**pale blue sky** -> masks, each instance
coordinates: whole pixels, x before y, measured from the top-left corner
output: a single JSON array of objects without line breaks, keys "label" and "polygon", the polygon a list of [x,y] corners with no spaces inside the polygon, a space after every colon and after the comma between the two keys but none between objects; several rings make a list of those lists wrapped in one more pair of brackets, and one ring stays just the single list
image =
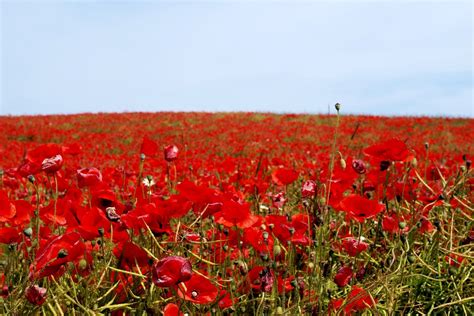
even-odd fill
[{"label": "pale blue sky", "polygon": [[0,0],[1,19],[0,114],[34,114],[124,111],[261,111],[327,113],[328,104],[342,103],[344,113],[399,115],[445,115],[474,117],[473,100],[473,2],[469,1],[268,1],[39,1],[18,1]]}]

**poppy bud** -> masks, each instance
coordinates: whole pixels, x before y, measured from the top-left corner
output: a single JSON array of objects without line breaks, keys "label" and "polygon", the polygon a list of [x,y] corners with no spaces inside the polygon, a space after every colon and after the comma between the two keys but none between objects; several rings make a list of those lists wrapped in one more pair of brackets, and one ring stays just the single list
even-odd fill
[{"label": "poppy bud", "polygon": [[274,256],[279,256],[281,254],[281,250],[282,250],[280,245],[276,244],[275,246],[274,244],[273,251]]},{"label": "poppy bud", "polygon": [[340,103],[336,103],[335,106],[336,111],[339,112],[341,107]]},{"label": "poppy bud", "polygon": [[398,227],[399,225],[399,228],[403,230],[407,226],[406,222],[399,222]]},{"label": "poppy bud", "polygon": [[143,153],[141,153],[140,156],[140,161],[144,161],[146,157],[147,156]]},{"label": "poppy bud", "polygon": [[352,163],[352,167],[355,172],[359,174],[363,174],[366,173],[366,168],[365,163],[361,160],[353,160]]},{"label": "poppy bud", "polygon": [[412,254],[407,257],[408,262],[412,264],[416,261],[416,257]]},{"label": "poppy bud", "polygon": [[87,268],[87,261],[84,259],[82,259],[80,260],[78,265],[80,270],[83,271]]},{"label": "poppy bud", "polygon": [[23,232],[26,237],[31,237],[33,233],[33,231],[31,227],[29,227],[25,229],[24,228]]},{"label": "poppy bud", "polygon": [[164,148],[164,157],[167,162],[171,162],[177,159],[179,150],[177,146],[175,145],[170,145]]},{"label": "poppy bud", "polygon": [[429,144],[430,143],[426,142],[424,144],[425,149],[428,150],[429,148]]},{"label": "poppy bud", "polygon": [[468,168],[469,170],[472,164],[472,161],[470,160],[466,160],[465,162],[467,170]]},{"label": "poppy bud", "polygon": [[28,177],[27,178],[30,183],[34,184],[35,183],[35,179],[34,175],[28,175]]},{"label": "poppy bud", "polygon": [[27,288],[26,287],[25,293],[26,299],[31,303],[39,306],[43,304],[46,300],[46,292],[47,292],[46,288],[39,287],[38,285],[32,285]]},{"label": "poppy bud", "polygon": [[341,156],[340,160],[340,164],[342,169],[345,169],[347,165],[346,166],[346,162]]}]

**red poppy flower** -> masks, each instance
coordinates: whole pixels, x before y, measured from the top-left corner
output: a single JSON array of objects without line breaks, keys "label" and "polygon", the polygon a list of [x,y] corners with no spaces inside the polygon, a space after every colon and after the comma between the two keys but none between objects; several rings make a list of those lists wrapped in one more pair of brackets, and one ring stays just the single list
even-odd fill
[{"label": "red poppy flower", "polygon": [[266,254],[272,257],[274,243],[273,236],[257,227],[251,227],[244,230],[244,241],[248,244],[252,246],[256,251],[259,255]]},{"label": "red poppy flower", "polygon": [[353,160],[352,163],[352,167],[355,172],[359,174],[363,174],[366,173],[366,168],[365,163],[361,160]]},{"label": "red poppy flower", "polygon": [[128,270],[132,270],[136,268],[137,264],[140,267],[147,267],[150,259],[147,252],[140,247],[130,241],[125,242],[121,243],[116,246],[113,251],[114,255],[118,258],[120,268]]},{"label": "red poppy flower", "polygon": [[223,310],[231,307],[238,302],[238,298],[236,297],[235,296],[233,300],[231,294],[231,293],[224,290],[221,290],[219,297],[221,297],[221,298],[218,303],[219,308]]},{"label": "red poppy flower", "polygon": [[422,217],[420,220],[420,224],[419,231],[421,233],[431,233],[435,229],[433,225],[426,217]]},{"label": "red poppy flower", "polygon": [[361,288],[357,286],[353,286],[349,294],[346,302],[345,309],[346,313],[355,312],[361,311],[366,309],[375,305],[375,301],[368,292]]},{"label": "red poppy flower", "polygon": [[207,304],[211,303],[215,301],[218,295],[219,291],[217,287],[207,278],[199,274],[194,274],[188,281],[184,282],[179,285],[178,295],[188,301],[198,304]]},{"label": "red poppy flower", "polygon": [[178,316],[185,315],[181,312],[180,312],[179,308],[176,304],[172,303],[168,303],[163,310],[163,316]]},{"label": "red poppy flower", "polygon": [[351,256],[356,256],[363,251],[367,249],[369,245],[362,240],[364,238],[357,239],[359,238],[350,237],[346,237],[348,238],[344,238],[342,245],[343,249]]},{"label": "red poppy flower", "polygon": [[[394,233],[407,232],[409,229],[408,225],[406,225],[405,220],[402,216],[399,216],[395,214],[393,214],[389,216],[385,215],[382,220],[382,229],[387,232],[392,233]],[[405,223],[404,226],[400,223]]]},{"label": "red poppy flower", "polygon": [[335,283],[340,287],[344,287],[344,286],[348,285],[353,276],[353,271],[351,267],[349,266],[342,266],[338,271],[334,279]]},{"label": "red poppy flower", "polygon": [[222,210],[214,214],[216,221],[216,223],[221,224],[227,227],[231,227],[235,226],[241,228],[247,228],[252,226],[258,221],[258,217],[251,214],[250,210],[250,206],[246,203],[241,203],[230,200],[225,202],[222,207]]},{"label": "red poppy flower", "polygon": [[142,142],[140,150],[140,153],[142,153],[146,155],[147,156],[153,156],[157,153],[159,148],[157,144],[147,136],[144,136]]},{"label": "red poppy flower", "polygon": [[14,204],[10,202],[10,201],[6,192],[2,190],[1,192],[0,190],[0,222],[9,222],[16,214],[16,208]]},{"label": "red poppy flower", "polygon": [[275,208],[277,208],[281,209],[284,205],[286,201],[285,194],[284,192],[281,192],[272,196],[272,203]]},{"label": "red poppy flower", "polygon": [[451,253],[446,256],[445,255],[445,259],[449,264],[449,265],[454,267],[458,267],[461,265],[465,258],[463,256],[456,254]]},{"label": "red poppy flower", "polygon": [[295,170],[283,168],[279,168],[272,172],[272,180],[278,185],[288,185],[292,183],[298,178],[299,174]]},{"label": "red poppy flower", "polygon": [[346,220],[354,219],[361,223],[370,218],[374,217],[385,209],[384,205],[377,202],[358,195],[352,195],[348,196],[342,200],[339,204],[340,208],[346,213]]},{"label": "red poppy flower", "polygon": [[266,223],[268,224],[273,234],[283,243],[291,242],[295,244],[306,245],[310,244],[310,240],[308,236],[308,216],[304,214],[296,214],[288,218],[287,216],[279,215],[267,215],[265,218]]},{"label": "red poppy flower", "polygon": [[164,157],[167,162],[171,162],[177,159],[178,157],[179,150],[177,146],[175,145],[169,145],[164,148]]},{"label": "red poppy flower", "polygon": [[358,312],[362,311],[367,308],[374,306],[376,302],[365,290],[357,286],[353,286],[346,300],[342,298],[332,300],[329,305],[329,309],[335,312],[339,315],[340,312],[344,315],[351,315]]},{"label": "red poppy flower", "polygon": [[62,147],[57,144],[51,143],[47,144],[44,144],[37,147],[33,149],[28,151],[25,158],[29,161],[32,162],[41,163],[47,158],[49,158],[62,154]]},{"label": "red poppy flower", "polygon": [[186,258],[178,256],[170,256],[164,258],[159,261],[155,262],[152,268],[152,280],[155,285],[159,287],[170,287],[176,285],[181,282],[189,280],[193,274],[192,271],[192,267],[190,261]]},{"label": "red poppy flower", "polygon": [[[194,213],[201,216],[203,219],[221,210],[222,206],[222,199],[221,195],[218,191],[211,189],[206,186],[202,185],[199,186],[194,183],[187,180],[185,180],[177,185],[177,189],[179,192],[178,196],[180,201],[187,200],[192,202],[192,208]],[[175,211],[173,209],[173,214]]]},{"label": "red poppy flower", "polygon": [[17,228],[9,227],[3,227],[5,228],[0,228],[0,244],[8,244],[17,243],[21,241],[22,239],[21,233]]},{"label": "red poppy flower", "polygon": [[387,161],[403,161],[409,156],[410,152],[407,147],[405,143],[399,140],[395,139],[392,139],[373,145],[364,149],[364,154],[365,154],[378,160]]},{"label": "red poppy flower", "polygon": [[74,261],[76,259],[84,253],[85,247],[84,243],[80,239],[80,235],[76,232],[71,232],[60,236],[55,236],[46,241],[36,254],[36,260],[30,265],[30,278],[37,279],[57,273],[62,265],[68,262]]},{"label": "red poppy flower", "polygon": [[46,295],[47,289],[45,288],[40,287],[37,285],[32,285],[28,287],[27,287],[25,291],[25,296],[27,300],[31,303],[35,305],[40,306],[46,301]]},{"label": "red poppy flower", "polygon": [[317,187],[316,183],[312,180],[308,180],[304,182],[302,187],[301,192],[303,198],[310,198],[314,197],[316,193]]},{"label": "red poppy flower", "polygon": [[102,182],[102,175],[99,170],[93,167],[91,168],[85,168],[77,170],[77,176],[78,184],[79,188],[90,187],[96,186],[97,185]]},{"label": "red poppy flower", "polygon": [[20,176],[24,177],[28,177],[30,175],[34,175],[40,172],[41,170],[41,163],[37,163],[26,160],[17,168],[17,172]]},{"label": "red poppy flower", "polygon": [[44,171],[49,174],[53,174],[61,169],[61,168],[63,164],[63,159],[62,155],[59,154],[49,158],[45,158],[42,162],[41,166],[41,170]]}]

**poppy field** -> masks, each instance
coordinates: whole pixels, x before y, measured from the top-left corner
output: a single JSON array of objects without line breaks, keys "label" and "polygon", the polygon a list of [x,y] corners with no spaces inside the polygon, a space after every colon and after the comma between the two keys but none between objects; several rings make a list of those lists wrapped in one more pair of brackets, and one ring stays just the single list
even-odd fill
[{"label": "poppy field", "polygon": [[474,174],[472,164],[474,149],[474,119],[463,118],[345,116],[336,104],[336,115],[312,115],[241,113],[140,113],[0,117],[0,314],[101,315],[390,315],[410,314],[469,315],[474,308],[474,285],[472,273],[474,258]]}]

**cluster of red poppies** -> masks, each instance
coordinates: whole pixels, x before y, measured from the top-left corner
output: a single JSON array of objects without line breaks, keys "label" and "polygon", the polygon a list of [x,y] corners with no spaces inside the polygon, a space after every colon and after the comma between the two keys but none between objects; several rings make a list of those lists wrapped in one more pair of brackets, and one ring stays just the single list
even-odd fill
[{"label": "cluster of red poppies", "polygon": [[[107,310],[119,313],[141,308],[146,312],[157,308],[169,316],[184,313],[268,313],[274,308],[277,314],[317,313],[323,311],[341,311],[347,315],[388,301],[376,286],[381,272],[392,273],[395,268],[393,256],[405,256],[409,261],[419,259],[423,242],[442,239],[439,235],[451,229],[451,244],[440,264],[456,268],[466,266],[469,257],[454,249],[452,245],[471,244],[474,236],[472,224],[458,229],[454,239],[452,226],[472,218],[473,178],[469,153],[473,144],[460,142],[448,150],[447,144],[438,144],[435,152],[422,140],[426,132],[412,136],[416,141],[386,131],[379,141],[366,141],[370,127],[360,127],[361,122],[381,120],[390,127],[402,126],[404,132],[407,124],[394,119],[348,117],[338,130],[331,123],[332,117],[319,117],[318,137],[306,116],[180,114],[168,114],[159,121],[165,127],[146,129],[154,122],[142,114],[109,115],[108,119],[133,120],[138,126],[121,121],[109,130],[100,130],[94,116],[68,117],[90,128],[84,132],[69,128],[64,117],[44,117],[25,122],[23,118],[1,118],[7,134],[1,153],[0,215],[0,255],[3,259],[0,271],[1,297],[7,304],[3,312],[14,312],[16,300],[24,299],[41,309],[47,301],[51,311],[101,310],[96,303],[85,306],[89,294],[108,303]],[[35,122],[56,121],[50,126],[57,134],[32,131]],[[63,139],[55,143],[51,135],[70,135],[75,141]],[[443,210],[455,210],[462,215],[457,218],[447,216]],[[453,127],[449,135],[465,133]],[[76,289],[80,284],[85,289],[80,295]],[[178,128],[171,128],[176,121],[181,122]],[[87,293],[86,289],[95,284],[96,288]],[[68,301],[67,305],[57,303],[59,299]],[[472,127],[472,120],[464,123]]]}]

